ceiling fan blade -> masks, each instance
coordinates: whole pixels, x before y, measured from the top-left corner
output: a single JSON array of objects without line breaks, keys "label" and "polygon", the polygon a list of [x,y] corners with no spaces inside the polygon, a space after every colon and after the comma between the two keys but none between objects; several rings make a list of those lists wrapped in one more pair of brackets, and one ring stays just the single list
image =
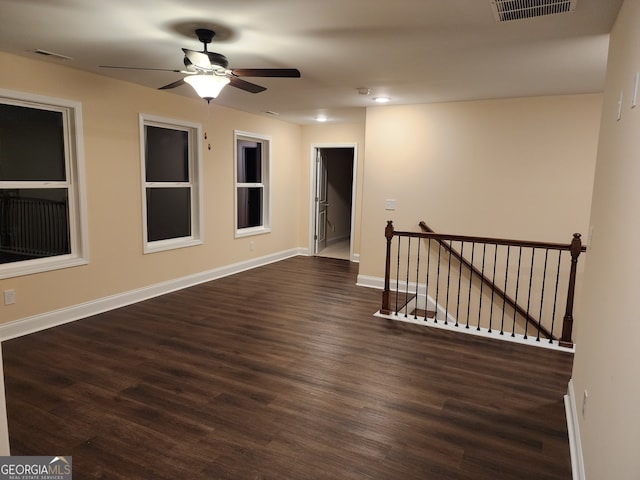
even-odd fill
[{"label": "ceiling fan blade", "polygon": [[181,80],[176,81],[161,87],[158,88],[160,89],[169,89],[174,88],[180,86],[184,84],[184,79],[179,79]]},{"label": "ceiling fan blade", "polygon": [[175,69],[152,68],[142,67],[119,66],[104,65],[100,65],[99,68],[123,69],[136,70],[159,71],[165,71],[179,73],[182,71]]},{"label": "ceiling fan blade", "polygon": [[192,63],[191,64],[201,69],[210,70],[212,66],[209,56],[204,53],[183,48],[182,49],[188,60]]},{"label": "ceiling fan blade", "polygon": [[232,86],[251,93],[258,93],[262,92],[266,90],[266,88],[261,86],[241,79],[237,77],[231,76],[230,79],[230,85]]},{"label": "ceiling fan blade", "polygon": [[237,76],[242,77],[269,77],[292,78],[299,78],[301,75],[299,69],[281,68],[245,68],[243,69],[233,69],[232,73]]}]

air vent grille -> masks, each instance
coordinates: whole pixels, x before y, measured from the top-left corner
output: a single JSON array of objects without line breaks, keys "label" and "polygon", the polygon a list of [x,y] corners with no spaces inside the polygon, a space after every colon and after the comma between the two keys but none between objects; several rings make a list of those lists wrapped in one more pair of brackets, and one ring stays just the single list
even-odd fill
[{"label": "air vent grille", "polygon": [[492,0],[491,4],[497,22],[502,22],[551,15],[573,11],[576,6],[577,0]]}]

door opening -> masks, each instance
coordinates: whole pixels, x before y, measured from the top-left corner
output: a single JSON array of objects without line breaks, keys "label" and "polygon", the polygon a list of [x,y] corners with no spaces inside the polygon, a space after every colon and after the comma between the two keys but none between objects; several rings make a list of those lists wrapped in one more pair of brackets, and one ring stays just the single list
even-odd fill
[{"label": "door opening", "polygon": [[313,221],[312,249],[314,255],[353,260],[353,229],[355,185],[356,145],[328,145],[313,147],[313,189],[312,193]]}]

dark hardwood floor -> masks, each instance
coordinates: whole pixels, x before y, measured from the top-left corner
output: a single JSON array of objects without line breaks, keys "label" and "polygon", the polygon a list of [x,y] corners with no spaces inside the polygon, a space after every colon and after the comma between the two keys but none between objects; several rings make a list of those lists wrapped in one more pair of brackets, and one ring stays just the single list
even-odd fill
[{"label": "dark hardwood floor", "polygon": [[571,372],[572,355],[372,317],[381,299],[378,291],[355,286],[357,264],[326,258],[296,257],[4,343],[4,365],[12,455],[73,455],[73,479],[381,479],[453,479],[472,480],[571,479],[571,471],[563,399]]}]

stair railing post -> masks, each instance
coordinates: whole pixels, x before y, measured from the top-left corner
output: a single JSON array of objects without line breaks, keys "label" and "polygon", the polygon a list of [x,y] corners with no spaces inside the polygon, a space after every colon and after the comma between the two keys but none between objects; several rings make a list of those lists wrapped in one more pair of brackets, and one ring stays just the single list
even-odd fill
[{"label": "stair railing post", "polygon": [[392,221],[388,221],[385,228],[386,246],[386,259],[385,266],[384,289],[382,295],[382,305],[380,311],[381,314],[387,315],[391,313],[389,305],[390,283],[391,255],[391,244],[394,232],[394,229]]},{"label": "stair railing post", "polygon": [[575,290],[576,276],[578,258],[582,250],[581,237],[580,233],[574,233],[570,248],[571,258],[571,264],[567,298],[566,309],[563,321],[563,325],[561,338],[559,342],[560,346],[571,348],[573,347],[572,337],[573,321],[573,310]]}]

